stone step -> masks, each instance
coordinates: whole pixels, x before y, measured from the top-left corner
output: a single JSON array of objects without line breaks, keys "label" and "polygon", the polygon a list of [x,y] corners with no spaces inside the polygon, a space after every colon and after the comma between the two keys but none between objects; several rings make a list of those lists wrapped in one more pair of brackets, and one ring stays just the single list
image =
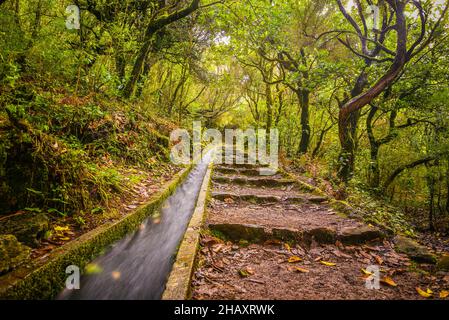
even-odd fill
[{"label": "stone step", "polygon": [[248,161],[244,161],[243,163],[239,163],[235,160],[230,164],[226,163],[224,157],[221,162],[222,163],[218,163],[217,158],[214,162],[216,166],[215,168],[219,167],[222,168],[246,169],[251,169],[268,168],[270,164],[262,164],[258,161],[251,163]]},{"label": "stone step", "polygon": [[248,185],[262,187],[279,187],[292,185],[296,184],[294,180],[282,178],[264,177],[253,178],[237,176],[225,176],[217,175],[212,178],[213,182],[222,183],[240,185]]},{"label": "stone step", "polygon": [[377,228],[366,226],[353,227],[338,231],[331,228],[317,228],[306,230],[300,230],[288,228],[266,228],[262,226],[247,224],[235,224],[221,223],[219,224],[209,224],[209,229],[223,236],[228,240],[236,242],[243,240],[251,242],[258,243],[274,239],[284,241],[288,241],[302,245],[309,246],[314,242],[321,244],[334,244],[337,240],[346,245],[362,245],[374,241],[380,241],[387,236]]},{"label": "stone step", "polygon": [[[261,167],[248,168],[242,167],[243,168],[230,167],[222,166],[218,166],[214,168],[214,171],[223,174],[241,175],[246,176],[252,177],[253,176],[260,176],[261,174],[261,170],[265,169]],[[278,172],[274,172],[275,174]]]},{"label": "stone step", "polygon": [[238,194],[227,192],[213,192],[212,195],[213,198],[220,201],[224,201],[227,199],[231,199],[235,201],[245,201],[253,203],[277,203],[281,202],[292,203],[303,203],[307,202],[316,203],[322,203],[328,200],[326,197],[308,195],[288,196],[283,197],[277,196],[264,195],[246,194]]}]

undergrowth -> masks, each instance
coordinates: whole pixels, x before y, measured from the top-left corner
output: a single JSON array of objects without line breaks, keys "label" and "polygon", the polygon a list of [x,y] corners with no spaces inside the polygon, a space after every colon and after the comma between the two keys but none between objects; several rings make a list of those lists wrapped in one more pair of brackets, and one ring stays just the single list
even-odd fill
[{"label": "undergrowth", "polygon": [[161,129],[166,126],[166,122],[154,117],[142,106],[130,106],[118,100],[114,101],[98,95],[89,95],[81,98],[67,94],[64,89],[47,91],[33,88],[30,83],[2,95],[0,115],[0,215],[8,214],[20,210],[44,211],[52,215],[60,216],[73,215],[79,213],[89,213],[103,206],[107,207],[112,195],[123,193],[129,184],[140,180],[138,176],[124,178],[123,174],[130,168],[139,168],[143,170],[151,170],[169,163],[168,158],[169,139]]},{"label": "undergrowth", "polygon": [[350,205],[359,216],[367,223],[383,226],[397,234],[403,234],[409,236],[415,236],[414,226],[410,222],[403,209],[396,206],[387,199],[372,190],[366,185],[354,178],[349,184],[345,185],[339,181],[334,170],[326,163],[320,163],[319,160],[303,156],[300,159],[293,161],[289,164],[292,169],[300,172],[302,176],[309,178],[308,182],[316,186],[330,196],[339,200],[343,200]]}]

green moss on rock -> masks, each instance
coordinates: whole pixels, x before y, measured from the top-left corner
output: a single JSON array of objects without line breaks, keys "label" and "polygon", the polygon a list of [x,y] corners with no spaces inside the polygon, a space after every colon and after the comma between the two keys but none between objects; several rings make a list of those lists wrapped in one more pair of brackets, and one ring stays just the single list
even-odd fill
[{"label": "green moss on rock", "polygon": [[21,242],[33,247],[37,246],[39,243],[39,241],[44,235],[49,228],[49,220],[47,216],[43,213],[33,212],[24,212],[23,214],[15,215],[8,218],[4,219],[0,225],[0,234],[12,234]]},{"label": "green moss on rock", "polygon": [[437,267],[438,270],[449,272],[449,255],[444,255],[438,260]]},{"label": "green moss on rock", "polygon": [[424,246],[419,244],[415,241],[411,239],[407,238],[403,236],[397,236],[394,240],[395,244],[395,248],[397,252],[403,253],[409,256],[413,260],[419,263],[425,263],[436,264],[436,257],[432,254],[428,248]]},{"label": "green moss on rock", "polygon": [[0,235],[0,274],[5,273],[19,266],[28,260],[30,256],[31,250],[30,248],[20,243],[14,235]]}]

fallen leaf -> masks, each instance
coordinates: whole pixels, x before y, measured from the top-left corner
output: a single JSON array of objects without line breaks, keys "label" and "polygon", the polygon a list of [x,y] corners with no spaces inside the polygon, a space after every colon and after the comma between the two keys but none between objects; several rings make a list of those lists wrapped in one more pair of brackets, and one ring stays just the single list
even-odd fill
[{"label": "fallen leaf", "polygon": [[226,198],[225,197],[224,202],[228,204],[233,204],[234,202],[235,201],[231,198]]},{"label": "fallen leaf", "polygon": [[392,279],[388,277],[385,277],[381,279],[380,282],[388,285],[393,287],[397,287],[397,285]]},{"label": "fallen leaf", "polygon": [[362,268],[361,270],[363,274],[370,276],[374,274],[373,273],[366,270]]},{"label": "fallen leaf", "polygon": [[321,260],[322,258],[323,257],[318,257],[313,260],[316,262],[317,262]]},{"label": "fallen leaf", "polygon": [[121,274],[119,271],[113,271],[111,274],[111,275],[114,280],[118,280],[120,278]]},{"label": "fallen leaf", "polygon": [[309,270],[303,268],[297,267],[295,267],[295,269],[297,272],[304,273],[309,273]]},{"label": "fallen leaf", "polygon": [[443,299],[448,297],[449,295],[449,291],[444,290],[440,292],[439,297]]},{"label": "fallen leaf", "polygon": [[320,261],[320,263],[326,266],[336,266],[336,263],[329,262],[325,261]]},{"label": "fallen leaf", "polygon": [[212,248],[213,252],[217,253],[223,249],[224,245],[222,244],[215,244],[217,245],[213,245]]},{"label": "fallen leaf", "polygon": [[85,270],[87,274],[97,274],[102,272],[103,270],[99,265],[94,263],[89,263],[91,264],[86,265]]},{"label": "fallen leaf", "polygon": [[157,217],[153,219],[153,223],[155,224],[159,224],[161,221],[162,220],[158,217]]},{"label": "fallen leaf", "polygon": [[287,242],[286,244],[285,242],[284,247],[287,251],[291,252],[291,248],[289,244]]},{"label": "fallen leaf", "polygon": [[254,274],[254,270],[250,267],[246,267],[246,268],[239,270],[239,275],[244,278]]},{"label": "fallen leaf", "polygon": [[427,292],[422,290],[421,288],[417,287],[416,286],[416,290],[418,293],[419,294],[423,297],[428,298],[432,296],[433,295]]},{"label": "fallen leaf", "polygon": [[54,230],[58,232],[59,230],[59,232],[64,231],[68,231],[69,229],[69,227],[67,226],[64,227],[60,226],[56,226],[55,225]]},{"label": "fallen leaf", "polygon": [[291,256],[288,260],[289,263],[293,263],[298,262],[302,260],[300,257],[296,256]]},{"label": "fallen leaf", "polygon": [[383,260],[382,258],[376,255],[373,255],[375,259],[379,265],[382,265],[384,261]]}]

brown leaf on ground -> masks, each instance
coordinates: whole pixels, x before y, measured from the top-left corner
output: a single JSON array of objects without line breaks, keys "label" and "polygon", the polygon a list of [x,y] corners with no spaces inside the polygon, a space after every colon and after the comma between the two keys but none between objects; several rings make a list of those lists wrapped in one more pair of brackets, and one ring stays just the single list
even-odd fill
[{"label": "brown leaf on ground", "polygon": [[254,274],[255,273],[253,269],[254,268],[252,268],[248,266],[240,270],[239,271],[239,275],[244,278]]},{"label": "brown leaf on ground", "polygon": [[384,261],[383,260],[380,256],[373,254],[373,256],[378,264],[381,265],[382,265]]},{"label": "brown leaf on ground", "polygon": [[296,269],[294,270],[300,273],[307,273],[311,272],[307,269],[299,267],[295,267],[294,269]]},{"label": "brown leaf on ground", "polygon": [[201,240],[201,244],[204,246],[209,246],[223,242],[221,240],[215,237],[210,236],[206,235],[207,236],[203,236]]}]

